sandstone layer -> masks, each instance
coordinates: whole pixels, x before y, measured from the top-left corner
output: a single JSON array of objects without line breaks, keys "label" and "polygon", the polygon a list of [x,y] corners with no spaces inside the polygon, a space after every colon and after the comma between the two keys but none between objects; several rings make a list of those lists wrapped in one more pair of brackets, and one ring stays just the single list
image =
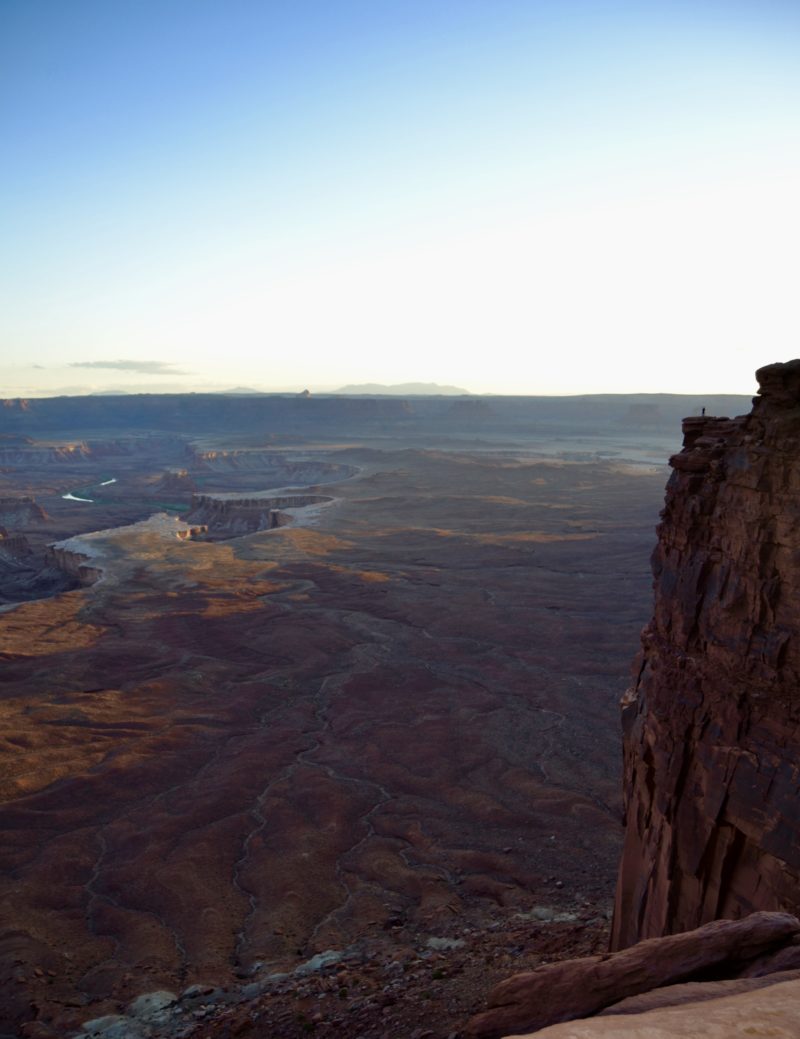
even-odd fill
[{"label": "sandstone layer", "polygon": [[800,466],[800,361],[767,366],[757,373],[760,389],[751,414],[731,420],[708,417],[686,419],[684,449],[670,460],[673,467],[654,556],[655,614],[643,633],[634,686],[623,702],[625,753],[626,837],[619,878],[612,943],[617,950],[644,938],[683,931],[720,917],[737,918],[755,910],[800,910],[800,769],[797,752],[800,729],[800,610],[796,590],[800,581]]}]

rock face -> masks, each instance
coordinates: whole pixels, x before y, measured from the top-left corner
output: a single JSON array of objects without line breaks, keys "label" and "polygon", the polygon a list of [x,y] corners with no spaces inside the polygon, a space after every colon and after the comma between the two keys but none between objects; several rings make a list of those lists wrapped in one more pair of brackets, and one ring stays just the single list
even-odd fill
[{"label": "rock face", "polygon": [[49,565],[76,579],[83,586],[90,586],[102,578],[103,572],[101,566],[91,566],[91,557],[67,546],[66,542],[50,546],[45,559]]},{"label": "rock face", "polygon": [[467,1039],[497,1039],[515,1032],[532,1032],[556,1023],[587,1017],[622,1000],[677,982],[700,977],[712,970],[726,976],[738,974],[746,963],[768,950],[787,945],[800,931],[800,922],[787,913],[757,913],[741,921],[715,921],[691,933],[650,940],[614,954],[588,957],[545,965],[534,971],[513,976],[496,987],[489,996],[489,1009],[471,1019],[464,1030]]},{"label": "rock face", "polygon": [[643,633],[634,686],[623,701],[625,759],[626,837],[617,891],[612,948],[622,949],[644,938],[684,931],[717,918],[737,918],[755,910],[800,910],[800,762],[797,751],[800,728],[800,525],[800,360],[765,367],[757,373],[760,389],[751,414],[730,420],[703,416],[684,420],[684,449],[674,457],[654,560],[655,615]]}]

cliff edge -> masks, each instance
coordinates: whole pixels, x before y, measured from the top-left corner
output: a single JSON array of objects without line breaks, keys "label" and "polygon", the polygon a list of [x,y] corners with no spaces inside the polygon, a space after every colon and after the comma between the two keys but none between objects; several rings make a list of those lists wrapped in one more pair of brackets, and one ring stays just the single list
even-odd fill
[{"label": "cliff edge", "polygon": [[635,684],[623,701],[626,839],[620,868],[611,947],[619,950],[643,939],[685,931],[717,918],[737,918],[757,910],[800,911],[800,754],[800,597],[800,360],[766,366],[756,373],[760,388],[750,414],[732,420],[704,416],[684,420],[684,449],[669,461],[673,468],[653,558],[655,613],[642,635],[642,649],[635,668]]}]

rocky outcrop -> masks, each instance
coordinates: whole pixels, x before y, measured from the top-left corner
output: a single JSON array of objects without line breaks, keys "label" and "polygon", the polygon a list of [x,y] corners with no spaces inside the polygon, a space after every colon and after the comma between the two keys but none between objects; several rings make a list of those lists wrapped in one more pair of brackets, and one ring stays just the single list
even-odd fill
[{"label": "rocky outcrop", "polygon": [[197,489],[197,484],[187,469],[178,469],[165,471],[154,485],[158,493],[164,493],[186,495]]},{"label": "rocky outcrop", "polygon": [[193,494],[189,511],[184,518],[186,522],[203,524],[211,535],[233,537],[284,526],[292,521],[292,515],[283,510],[296,510],[328,503],[333,500],[329,496],[299,494],[295,495],[239,497],[228,495],[217,496]]},{"label": "rocky outcrop", "polygon": [[531,972],[517,975],[501,983],[490,993],[488,1010],[473,1017],[463,1031],[467,1039],[497,1039],[515,1032],[532,1032],[556,1023],[588,1017],[624,999],[682,981],[707,975],[712,970],[724,977],[738,975],[748,962],[766,951],[789,944],[800,931],[800,921],[786,913],[757,913],[744,920],[714,922],[690,933],[649,940],[617,953],[547,964]]},{"label": "rocky outcrop", "polygon": [[201,540],[208,532],[208,527],[205,525],[194,526],[176,530],[174,535],[181,541]]},{"label": "rocky outcrop", "polygon": [[642,635],[642,651],[635,666],[635,683],[623,702],[625,764],[626,834],[617,892],[612,948],[621,949],[644,938],[688,930],[714,918],[737,918],[757,909],[800,910],[800,763],[797,752],[800,723],[800,525],[800,361],[767,366],[757,373],[760,389],[751,414],[732,420],[702,416],[684,420],[684,449],[670,460],[673,467],[653,562],[656,612]]},{"label": "rocky outcrop", "polygon": [[103,569],[98,565],[92,565],[93,557],[87,553],[81,552],[67,546],[68,542],[50,545],[45,558],[48,565],[62,571],[69,576],[77,580],[81,586],[91,586],[103,577]]}]

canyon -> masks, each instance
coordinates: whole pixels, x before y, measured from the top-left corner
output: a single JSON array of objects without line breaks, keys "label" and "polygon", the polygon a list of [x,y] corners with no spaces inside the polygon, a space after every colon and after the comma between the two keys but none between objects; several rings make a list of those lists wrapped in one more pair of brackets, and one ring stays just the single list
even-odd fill
[{"label": "canyon", "polygon": [[[737,639],[747,630],[759,690],[780,670],[790,705],[791,617],[780,579],[751,576],[767,557],[777,573],[794,558],[780,516],[789,505],[792,407],[769,398],[766,381],[753,418],[728,421],[702,416],[698,399],[586,399],[558,405],[533,398],[490,399],[479,423],[469,401],[206,400],[127,401],[97,400],[79,424],[71,401],[7,402],[0,412],[5,448],[0,494],[21,519],[4,536],[33,554],[31,564],[72,584],[19,593],[0,610],[4,678],[0,754],[2,1027],[35,1039],[64,1035],[233,1035],[258,1027],[289,1039],[307,1034],[448,1036],[479,1009],[489,988],[516,970],[536,971],[551,960],[602,954],[608,941],[617,866],[622,848],[618,700],[641,628],[652,610],[648,561],[678,412],[688,416],[660,531],[656,618],[645,632],[635,694],[625,699],[626,839],[614,924],[615,947],[756,908],[790,908],[777,881],[794,838],[778,821],[793,780],[777,761],[791,731],[776,711],[747,709],[746,749],[736,751],[733,709],[720,692],[684,727],[701,682],[670,699],[676,675],[697,677],[696,662],[709,648],[734,676]],[[677,746],[689,731],[700,749],[690,765],[652,759],[656,738]],[[775,803],[757,820],[752,761],[772,768]],[[692,875],[680,836],[685,817],[697,831],[703,870]],[[748,868],[758,847],[776,863],[755,891]],[[711,812],[712,788],[721,775],[728,782],[725,811]],[[774,534],[755,542],[769,506]]]},{"label": "canyon", "polygon": [[[647,560],[671,442],[657,432],[621,429],[622,400],[604,426],[587,405],[582,428],[529,429],[538,403],[512,404],[503,430],[473,432],[458,414],[434,434],[400,411],[373,400],[360,427],[345,400],[331,430],[310,420],[302,430],[224,428],[231,401],[201,402],[208,425],[191,434],[174,431],[174,400],[166,400],[163,422],[146,429],[124,415],[137,402],[87,402],[87,425],[59,429],[43,402],[0,411],[24,422],[0,471],[0,496],[33,500],[48,519],[27,516],[7,535],[28,540],[34,565],[69,582],[53,596],[47,587],[0,610],[3,675],[0,727],[0,978],[4,1029],[39,1037],[77,1033],[85,1022],[115,1015],[147,992],[208,988],[234,995],[277,984],[276,1034],[302,1034],[317,981],[337,970],[337,1013],[367,1034],[387,1021],[367,995],[380,972],[430,996],[400,1002],[411,1032],[428,1020],[446,1036],[509,964],[598,950],[606,941],[621,837],[616,703],[648,604]],[[334,965],[305,975],[303,965],[333,953]],[[93,409],[117,414],[117,425],[100,429]],[[292,521],[256,530],[272,511]]]}]

